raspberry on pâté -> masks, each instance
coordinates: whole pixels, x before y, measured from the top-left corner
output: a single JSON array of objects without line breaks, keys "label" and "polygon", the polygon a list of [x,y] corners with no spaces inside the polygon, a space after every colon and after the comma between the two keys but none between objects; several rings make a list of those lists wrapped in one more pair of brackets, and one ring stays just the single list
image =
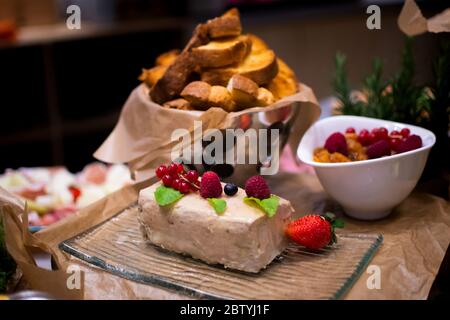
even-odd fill
[{"label": "raspberry on p\u00e2t\u00e9", "polygon": [[222,192],[222,186],[220,180],[218,176],[215,172],[211,171],[206,171],[202,176],[200,184],[200,193],[203,198],[218,198],[221,196]]},{"label": "raspberry on p\u00e2t\u00e9", "polygon": [[245,190],[248,197],[252,197],[257,198],[262,200],[263,199],[270,198],[271,194],[269,187],[267,183],[263,177],[259,175],[258,175],[250,177],[246,182],[245,185]]}]

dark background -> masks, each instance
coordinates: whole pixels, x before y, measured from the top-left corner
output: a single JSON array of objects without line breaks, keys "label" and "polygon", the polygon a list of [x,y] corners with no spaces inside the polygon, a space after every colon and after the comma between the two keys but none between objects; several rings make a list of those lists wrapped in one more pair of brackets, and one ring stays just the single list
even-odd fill
[{"label": "dark background", "polygon": [[[0,18],[12,18],[20,29],[16,42],[0,42],[0,106],[1,110],[0,143],[0,174],[7,167],[66,165],[72,171],[78,171],[86,164],[94,160],[92,155],[113,128],[122,106],[132,89],[139,84],[138,77],[142,67],[151,67],[158,54],[173,48],[182,48],[197,22],[219,15],[227,8],[237,6],[241,11],[244,30],[261,36],[296,72],[300,80],[313,88],[319,100],[332,94],[330,85],[333,72],[333,57],[338,50],[348,55],[348,69],[350,80],[356,85],[369,70],[374,57],[381,57],[385,64],[385,76],[392,76],[398,69],[404,38],[396,22],[403,1],[292,1],[284,0],[236,1],[186,1],[114,0],[107,1],[23,0],[0,0]],[[431,64],[437,52],[439,35],[428,34],[417,37],[414,44],[418,84],[431,81]],[[82,30],[68,30],[65,26],[65,8],[67,3],[78,3],[82,11]],[[366,25],[366,9],[369,4],[379,4],[382,12],[382,30],[367,30]],[[427,18],[445,8],[445,1],[418,1]]]}]

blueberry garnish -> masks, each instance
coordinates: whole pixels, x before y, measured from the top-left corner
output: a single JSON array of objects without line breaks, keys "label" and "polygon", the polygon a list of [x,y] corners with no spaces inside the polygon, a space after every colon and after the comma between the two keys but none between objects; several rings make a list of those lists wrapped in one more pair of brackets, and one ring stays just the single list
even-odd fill
[{"label": "blueberry garnish", "polygon": [[238,188],[235,184],[231,183],[227,183],[224,188],[224,191],[226,195],[231,196],[235,195],[237,193],[238,189]]}]

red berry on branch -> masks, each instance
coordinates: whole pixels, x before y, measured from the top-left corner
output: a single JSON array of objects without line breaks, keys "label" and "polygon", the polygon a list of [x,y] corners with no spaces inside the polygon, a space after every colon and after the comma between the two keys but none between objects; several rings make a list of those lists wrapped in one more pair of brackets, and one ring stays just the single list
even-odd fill
[{"label": "red berry on branch", "polygon": [[195,182],[197,181],[199,176],[197,171],[195,170],[191,170],[190,171],[189,170],[185,176],[186,178],[189,182]]},{"label": "red berry on branch", "polygon": [[167,167],[164,165],[160,165],[156,170],[155,172],[157,177],[160,179],[162,179],[163,176],[167,174]]},{"label": "red berry on branch", "polygon": [[182,173],[184,172],[184,167],[182,163],[179,163],[178,165],[177,172],[181,174]]},{"label": "red berry on branch", "polygon": [[178,171],[178,164],[176,163],[171,163],[168,168],[168,174],[173,175],[171,176],[177,175]]},{"label": "red berry on branch", "polygon": [[169,187],[171,187],[172,186],[173,178],[171,175],[167,174],[162,177],[162,181],[164,185],[164,186]]},{"label": "red berry on branch", "polygon": [[196,181],[194,185],[194,183],[190,184],[190,186],[191,192],[192,190],[194,192],[199,191],[200,187],[200,181]]},{"label": "red berry on branch", "polygon": [[177,178],[175,179],[174,179],[171,185],[172,188],[176,190],[179,190],[181,181],[179,181],[181,180]]},{"label": "red berry on branch", "polygon": [[179,185],[179,189],[178,190],[182,193],[188,193],[190,189],[190,185],[187,182],[181,181]]}]

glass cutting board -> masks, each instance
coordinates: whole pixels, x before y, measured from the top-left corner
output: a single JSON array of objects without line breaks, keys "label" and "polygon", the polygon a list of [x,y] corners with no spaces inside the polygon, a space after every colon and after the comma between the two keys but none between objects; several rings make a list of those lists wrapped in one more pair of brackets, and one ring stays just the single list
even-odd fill
[{"label": "glass cutting board", "polygon": [[360,276],[382,243],[382,236],[375,234],[338,233],[338,243],[321,251],[314,252],[293,244],[289,247],[265,269],[256,274],[245,273],[228,269],[218,265],[213,266],[192,258],[163,250],[144,241],[137,219],[138,206],[132,206],[103,223],[73,238],[66,240],[60,244],[60,249],[76,257],[111,273],[127,279],[172,290],[195,298],[212,299],[340,299]]}]

